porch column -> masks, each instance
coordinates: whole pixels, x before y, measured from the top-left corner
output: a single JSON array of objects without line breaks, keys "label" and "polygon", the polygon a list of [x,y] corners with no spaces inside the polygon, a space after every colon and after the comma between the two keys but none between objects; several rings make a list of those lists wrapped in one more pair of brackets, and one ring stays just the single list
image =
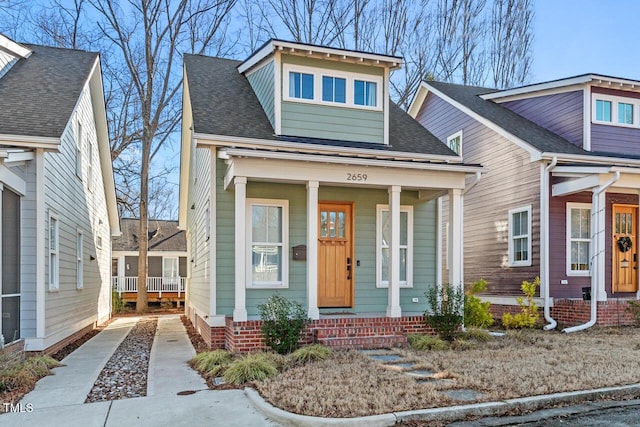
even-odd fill
[{"label": "porch column", "polygon": [[450,265],[448,281],[450,285],[458,287],[463,287],[462,279],[463,269],[462,226],[463,228],[462,215],[462,190],[458,189],[452,189],[448,191],[449,205],[449,220],[450,226],[447,238],[449,242],[449,252],[448,256],[450,261]]},{"label": "porch column", "polygon": [[592,280],[596,281],[595,285],[596,297],[596,301],[607,301],[607,296],[605,286],[606,244],[605,239],[606,215],[606,191],[601,191],[599,187],[593,190],[592,201],[592,217],[595,221],[594,228],[594,239],[595,246],[593,258],[593,267],[595,271],[592,272]]},{"label": "porch column", "polygon": [[318,237],[318,194],[319,182],[310,180],[307,184],[307,290],[308,312],[308,317],[315,320],[319,319],[318,298]]},{"label": "porch column", "polygon": [[246,299],[246,274],[247,268],[246,264],[247,260],[246,253],[246,191],[247,177],[237,177],[234,179],[235,189],[235,306],[233,314],[233,320],[237,322],[247,320]]},{"label": "porch column", "polygon": [[388,188],[389,198],[389,202],[390,234],[388,268],[389,279],[388,290],[388,294],[387,317],[401,317],[400,296],[400,207],[400,200],[401,186],[392,186]]}]

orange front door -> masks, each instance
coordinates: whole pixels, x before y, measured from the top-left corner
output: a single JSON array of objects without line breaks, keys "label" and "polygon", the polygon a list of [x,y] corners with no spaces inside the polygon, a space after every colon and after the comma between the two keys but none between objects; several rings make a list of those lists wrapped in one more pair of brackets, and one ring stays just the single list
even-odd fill
[{"label": "orange front door", "polygon": [[352,203],[343,203],[324,202],[319,204],[318,245],[318,307],[353,307],[353,248],[352,237],[353,233],[352,214]]},{"label": "orange front door", "polygon": [[612,265],[612,286],[613,292],[636,292],[638,288],[637,249],[637,238],[638,210],[637,206],[627,205],[613,205],[613,214]]}]

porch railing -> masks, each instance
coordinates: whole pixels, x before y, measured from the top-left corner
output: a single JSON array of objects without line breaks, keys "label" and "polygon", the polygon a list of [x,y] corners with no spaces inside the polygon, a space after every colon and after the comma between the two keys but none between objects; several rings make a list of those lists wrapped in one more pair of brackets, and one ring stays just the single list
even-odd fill
[{"label": "porch railing", "polygon": [[[179,298],[185,291],[186,277],[147,277],[147,292],[159,293],[159,297],[161,297],[163,292],[177,292]],[[112,276],[112,289],[120,294],[127,292],[138,292],[138,277],[134,277]]]}]

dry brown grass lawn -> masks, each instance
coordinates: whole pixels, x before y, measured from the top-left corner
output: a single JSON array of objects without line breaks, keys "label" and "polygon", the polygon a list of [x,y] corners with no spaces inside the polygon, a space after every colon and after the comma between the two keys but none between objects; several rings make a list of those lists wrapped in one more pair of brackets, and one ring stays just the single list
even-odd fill
[{"label": "dry brown grass lawn", "polygon": [[292,412],[309,415],[337,417],[351,417],[458,404],[437,391],[470,388],[485,393],[484,401],[488,401],[543,394],[636,383],[640,383],[640,330],[635,328],[609,329],[591,330],[567,335],[556,332],[528,331],[510,332],[504,337],[496,338],[484,343],[470,342],[467,350],[417,351],[406,349],[395,350],[404,357],[402,362],[415,362],[415,368],[423,368],[450,377],[453,381],[421,383],[398,371],[386,368],[357,352],[335,352],[330,359],[290,369],[272,379],[256,384],[261,394],[274,405]]}]

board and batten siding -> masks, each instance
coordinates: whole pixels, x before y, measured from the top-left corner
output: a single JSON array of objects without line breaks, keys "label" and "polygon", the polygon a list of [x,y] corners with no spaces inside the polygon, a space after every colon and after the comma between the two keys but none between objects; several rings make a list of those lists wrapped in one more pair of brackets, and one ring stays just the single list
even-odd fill
[{"label": "board and batten siding", "polygon": [[6,74],[11,67],[16,63],[18,59],[14,56],[10,54],[7,52],[0,50],[0,78],[5,74]]},{"label": "board and batten siding", "polygon": [[[388,290],[376,287],[376,204],[388,204],[388,192],[384,190],[332,187],[319,187],[319,200],[353,202],[355,217],[355,231],[354,260],[360,260],[360,267],[354,261],[355,297],[354,312],[359,314],[374,313],[380,314],[386,311]],[[255,316],[259,314],[258,306],[276,292],[307,306],[307,287],[306,283],[307,261],[292,260],[292,247],[307,243],[306,226],[306,190],[304,185],[251,182],[247,183],[247,198],[285,199],[289,201],[289,246],[285,252],[289,258],[289,287],[285,289],[246,289],[246,301],[248,316]],[[414,288],[401,288],[400,293],[402,311],[408,313],[421,313],[427,308],[424,293],[429,285],[435,284],[435,241],[436,219],[435,201],[420,201],[416,191],[401,192],[401,204],[414,205]],[[217,183],[218,215],[217,232],[217,313],[229,316],[233,314],[235,277],[234,240],[234,192],[222,189],[223,165],[219,163]],[[413,303],[412,298],[418,298],[420,303]]]},{"label": "board and batten siding", "polygon": [[[285,80],[284,72],[282,72],[281,109],[281,135],[375,143],[384,143],[384,114],[382,110],[378,111],[357,108],[318,104],[305,102],[285,101],[284,96],[288,89],[284,84]],[[327,75],[331,75],[331,71],[338,71],[368,75],[383,77],[383,69],[379,67],[364,66],[357,64],[347,64],[335,61],[328,61],[282,54],[282,64],[290,64],[326,70]],[[388,88],[383,88],[383,98],[388,93]],[[383,103],[383,99],[379,99],[378,103]],[[320,74],[315,78],[321,78]]]},{"label": "board and batten siding", "polygon": [[[45,336],[44,344],[45,348],[95,322],[101,323],[107,320],[110,314],[110,304],[111,242],[106,198],[103,184],[96,131],[89,87],[87,85],[81,94],[74,114],[63,132],[59,152],[47,152],[44,156],[45,216]],[[48,257],[49,237],[49,212],[55,212],[59,221],[59,291],[49,291],[49,261]],[[77,289],[76,235],[79,228],[83,233],[83,289]],[[82,170],[81,177],[76,176],[76,160],[77,126],[79,120],[82,126]],[[87,144],[93,145],[91,151]],[[92,183],[89,189],[89,179]]]},{"label": "board and batten siding", "polygon": [[275,68],[274,64],[275,60],[270,60],[261,67],[247,75],[247,79],[252,87],[258,99],[272,126],[275,127],[274,108],[275,97],[274,82],[274,72]]},{"label": "board and batten siding", "polygon": [[582,89],[576,91],[547,95],[501,103],[501,105],[513,111],[531,121],[553,132],[579,147],[583,147],[584,119],[584,97]]},{"label": "board and batten siding", "polygon": [[[488,170],[475,187],[464,196],[464,277],[466,286],[481,278],[488,281],[488,293],[498,295],[521,295],[520,285],[523,280],[530,280],[540,274],[540,253],[539,164],[530,162],[529,154],[495,132],[433,94],[429,94],[415,118],[439,139],[445,142],[447,137],[459,131],[463,130],[462,155],[465,163],[481,164]],[[509,209],[532,207],[532,265],[528,267],[510,267],[508,259],[508,231]],[[443,223],[448,217],[447,204],[443,203]]]},{"label": "board and batten siding", "polygon": [[[210,215],[214,214],[215,208],[210,200],[211,178],[211,159],[215,157],[215,148],[193,148],[194,159],[190,177],[190,188],[187,219],[190,241],[190,251],[188,255],[189,273],[188,304],[192,310],[195,310],[196,314],[205,319],[212,314],[210,303],[210,294],[216,285],[211,273],[210,256],[210,251],[218,236],[211,229],[211,236],[207,239],[206,232],[207,228],[205,224],[207,207],[209,207]],[[198,324],[192,318],[193,323]]]}]

